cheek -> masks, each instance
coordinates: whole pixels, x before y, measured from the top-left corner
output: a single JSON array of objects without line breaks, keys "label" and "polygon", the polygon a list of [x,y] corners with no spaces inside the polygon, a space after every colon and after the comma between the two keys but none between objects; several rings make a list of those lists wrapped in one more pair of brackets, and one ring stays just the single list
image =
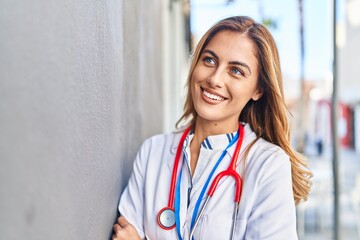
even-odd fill
[{"label": "cheek", "polygon": [[233,87],[229,89],[231,89],[231,93],[234,99],[237,99],[237,102],[242,105],[245,105],[252,97],[252,91],[243,91],[245,90],[243,89],[247,87],[242,87],[238,88]]},{"label": "cheek", "polygon": [[192,75],[191,80],[191,84],[193,84],[199,81],[198,78],[199,80],[199,72],[197,68],[195,68]]},{"label": "cheek", "polygon": [[199,65],[196,65],[193,71],[192,76],[192,83],[195,83],[203,81],[208,78],[209,73],[209,69],[203,66],[198,64]]},{"label": "cheek", "polygon": [[192,75],[190,79],[190,83],[189,84],[192,95],[194,96],[194,95],[198,88],[199,84],[202,80],[201,71],[198,71],[200,70],[195,68]]},{"label": "cheek", "polygon": [[195,97],[196,93],[196,89],[197,85],[196,78],[195,79],[193,74],[190,80],[189,85],[191,97],[193,99]]},{"label": "cheek", "polygon": [[[252,82],[248,81],[250,82],[246,83],[236,86],[237,92],[238,92],[238,96],[244,98],[248,99],[252,98],[255,93],[256,93],[257,89],[256,84]],[[235,89],[235,88],[236,87],[232,88]]]}]

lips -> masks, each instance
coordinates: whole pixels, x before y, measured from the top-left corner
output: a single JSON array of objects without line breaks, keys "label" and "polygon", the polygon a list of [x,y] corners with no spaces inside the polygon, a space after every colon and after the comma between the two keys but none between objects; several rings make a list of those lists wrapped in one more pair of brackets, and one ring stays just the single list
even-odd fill
[{"label": "lips", "polygon": [[215,101],[220,101],[218,102],[225,100],[226,98],[216,93],[212,92],[210,92],[202,88],[201,89],[203,93],[207,98]]}]

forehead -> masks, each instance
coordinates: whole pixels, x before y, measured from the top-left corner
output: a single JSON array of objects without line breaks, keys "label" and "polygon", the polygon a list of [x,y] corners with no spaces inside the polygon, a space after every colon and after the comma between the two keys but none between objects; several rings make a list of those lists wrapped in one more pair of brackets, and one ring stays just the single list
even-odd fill
[{"label": "forehead", "polygon": [[257,55],[257,49],[255,44],[252,39],[249,38],[246,34],[237,32],[227,31],[221,31],[212,38],[204,49],[209,49],[215,52],[220,58],[222,57],[230,61],[243,61],[247,60],[246,62],[250,61],[257,66],[258,62]]}]

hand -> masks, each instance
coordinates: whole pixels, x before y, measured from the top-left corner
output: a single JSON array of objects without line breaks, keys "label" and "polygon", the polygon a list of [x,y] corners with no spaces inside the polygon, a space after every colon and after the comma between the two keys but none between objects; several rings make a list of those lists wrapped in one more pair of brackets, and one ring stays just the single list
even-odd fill
[{"label": "hand", "polygon": [[117,222],[114,226],[114,233],[112,237],[112,240],[139,240],[141,239],[134,226],[129,223],[123,216],[120,216],[117,221]]}]

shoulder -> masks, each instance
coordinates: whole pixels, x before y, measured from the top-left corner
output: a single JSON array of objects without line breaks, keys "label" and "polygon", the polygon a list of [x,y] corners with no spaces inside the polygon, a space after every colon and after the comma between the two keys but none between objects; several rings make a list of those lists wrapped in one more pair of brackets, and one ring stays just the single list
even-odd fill
[{"label": "shoulder", "polygon": [[172,149],[178,145],[176,145],[180,138],[183,131],[179,130],[180,131],[173,131],[171,132],[154,135],[145,139],[141,146],[140,152],[145,150],[150,151],[164,150],[167,149]]},{"label": "shoulder", "polygon": [[[291,165],[290,158],[282,148],[273,143],[269,142],[262,138],[258,138],[254,144],[251,147],[245,160],[245,175],[244,175],[247,180],[248,187],[261,196],[261,194],[265,193],[264,188],[270,189],[279,188],[283,190],[283,193],[288,192],[292,197],[292,180]],[[254,191],[255,188],[258,191]]]},{"label": "shoulder", "polygon": [[246,165],[252,165],[257,168],[262,168],[266,167],[268,169],[266,170],[282,168],[287,171],[290,167],[290,161],[289,157],[283,149],[279,146],[273,143],[269,142],[262,138],[257,138],[254,132],[248,127],[247,131],[247,135],[249,139],[246,141],[249,147],[251,142],[256,141],[249,150],[247,161]]},{"label": "shoulder", "polygon": [[144,140],[144,141],[138,151],[136,159],[134,164],[139,168],[144,178],[148,178],[152,175],[155,180],[154,174],[158,174],[158,170],[154,171],[155,169],[159,169],[163,166],[167,165],[166,163],[170,160],[176,151],[178,143],[177,139],[181,137],[181,133],[173,132],[169,132],[171,133],[166,133],[154,135]]},{"label": "shoulder", "polygon": [[247,169],[247,173],[252,176],[255,181],[258,184],[269,187],[269,184],[276,186],[281,186],[285,188],[285,186],[291,185],[291,164],[289,156],[285,152],[282,148],[261,138],[259,138],[252,148],[249,153],[249,158],[247,164],[249,168]]},{"label": "shoulder", "polygon": [[269,142],[263,139],[264,138],[259,138],[256,142],[252,148],[253,154],[258,155],[256,156],[268,157],[275,156],[283,158],[288,158],[288,156],[283,149],[279,146],[275,144]]}]

